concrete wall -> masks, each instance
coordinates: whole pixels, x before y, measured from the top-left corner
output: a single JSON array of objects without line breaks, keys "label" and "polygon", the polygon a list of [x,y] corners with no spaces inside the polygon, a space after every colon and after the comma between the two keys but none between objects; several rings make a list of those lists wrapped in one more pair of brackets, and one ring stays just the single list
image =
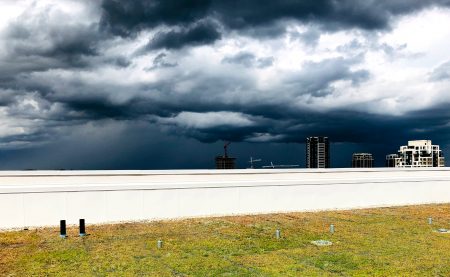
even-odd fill
[{"label": "concrete wall", "polygon": [[68,224],[77,224],[79,218],[86,218],[86,224],[126,221],[160,219],[170,219],[184,217],[280,212],[357,208],[432,203],[450,203],[450,168],[408,169],[383,168],[377,169],[279,170],[278,169],[258,170],[148,171],[52,171],[0,172],[0,229],[58,225],[60,219],[66,219]]}]

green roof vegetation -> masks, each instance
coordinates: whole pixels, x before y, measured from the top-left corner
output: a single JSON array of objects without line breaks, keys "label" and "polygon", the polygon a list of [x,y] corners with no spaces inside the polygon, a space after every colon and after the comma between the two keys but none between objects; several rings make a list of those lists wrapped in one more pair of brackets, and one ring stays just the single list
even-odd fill
[{"label": "green roof vegetation", "polygon": [[[88,237],[78,237],[77,226],[68,227],[68,238],[60,239],[58,228],[46,228],[34,230],[5,232],[0,233],[0,276],[204,276],[422,276],[450,276],[450,234],[435,232],[440,228],[450,229],[450,204],[354,210],[241,216],[105,225],[90,225],[86,218]],[[311,243],[318,240],[329,240],[333,245],[318,246]],[[162,249],[157,247],[157,240],[163,240]],[[335,229],[334,235],[329,232],[331,223]],[[280,229],[280,239],[276,239],[275,232]],[[433,217],[432,224],[428,224],[428,217]]]}]

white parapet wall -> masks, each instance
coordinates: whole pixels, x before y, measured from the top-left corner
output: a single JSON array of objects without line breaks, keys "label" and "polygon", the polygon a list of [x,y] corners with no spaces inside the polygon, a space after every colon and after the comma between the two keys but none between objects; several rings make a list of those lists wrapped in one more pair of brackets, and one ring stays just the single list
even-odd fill
[{"label": "white parapet wall", "polygon": [[450,168],[433,168],[401,169],[383,168],[381,169],[330,169],[324,170],[288,169],[206,170],[129,171],[0,171],[0,229],[11,229],[58,225],[60,219],[65,219],[68,224],[77,224],[80,218],[84,218],[88,224],[208,216],[323,210],[332,209],[344,209],[434,203],[450,203]]}]

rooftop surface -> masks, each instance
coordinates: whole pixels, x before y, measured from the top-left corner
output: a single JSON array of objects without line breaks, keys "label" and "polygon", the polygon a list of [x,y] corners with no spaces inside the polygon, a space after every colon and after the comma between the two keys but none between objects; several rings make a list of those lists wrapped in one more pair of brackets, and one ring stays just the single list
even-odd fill
[{"label": "rooftop surface", "polygon": [[[79,238],[76,226],[69,227],[67,239],[60,239],[58,228],[50,228],[0,233],[0,276],[43,276],[48,275],[69,276],[75,273],[79,276],[105,275],[124,276],[224,276],[278,276],[318,276],[366,275],[377,276],[450,276],[450,234],[435,232],[441,228],[450,229],[450,204],[445,204],[357,210],[241,216],[231,217],[209,218],[93,226],[87,222],[87,237]],[[333,242],[331,246],[315,246],[311,241],[324,240]],[[157,248],[157,240],[163,240],[162,248]],[[334,234],[329,233],[331,223],[335,230]],[[280,239],[276,238],[276,229],[280,230]],[[427,221],[432,216],[432,225]]]}]

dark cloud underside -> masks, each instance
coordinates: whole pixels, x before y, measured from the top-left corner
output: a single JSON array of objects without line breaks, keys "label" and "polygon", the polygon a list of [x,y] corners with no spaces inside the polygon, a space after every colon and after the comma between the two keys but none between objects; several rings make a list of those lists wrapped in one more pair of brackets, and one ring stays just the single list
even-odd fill
[{"label": "dark cloud underside", "polygon": [[[392,19],[396,16],[416,12],[428,7],[437,6],[450,7],[450,0],[415,0],[411,1],[399,0],[370,1],[348,0],[335,1],[331,0],[302,1],[282,0],[278,1],[244,0],[221,1],[217,0],[188,0],[184,1],[170,0],[152,0],[130,1],[107,0],[102,2],[102,11],[101,28],[118,36],[134,36],[142,30],[150,29],[160,26],[175,27],[179,29],[157,33],[146,46],[147,50],[161,48],[176,49],[191,45],[210,44],[221,38],[223,32],[234,30],[254,37],[274,37],[285,31],[285,27],[278,22],[286,20],[295,20],[306,24],[313,23],[322,29],[334,31],[344,29],[358,28],[364,30],[385,30],[390,28]],[[302,35],[306,42],[315,43],[317,36],[314,32],[307,32]],[[215,20],[216,24],[212,24],[209,20]]]},{"label": "dark cloud underside", "polygon": [[187,28],[182,28],[179,30],[173,30],[166,32],[158,32],[155,36],[145,47],[146,50],[152,50],[161,48],[172,49],[177,49],[181,48],[185,46],[192,46],[209,44],[221,38],[221,34],[217,31],[217,27],[214,23],[201,21],[193,24]]},{"label": "dark cloud underside", "polygon": [[141,30],[161,25],[177,26],[188,25],[201,19],[214,18],[220,21],[228,29],[243,29],[267,26],[279,20],[288,19],[293,19],[305,22],[315,22],[329,29],[350,28],[354,27],[369,30],[389,28],[391,20],[393,16],[411,13],[432,6],[450,6],[450,0],[414,0],[410,1],[400,0],[367,1],[351,0],[336,1],[332,0],[302,1],[280,0],[281,1],[241,0],[220,1],[216,0],[189,0],[183,1],[171,0],[157,1],[153,0],[129,1],[108,0],[103,2],[102,26],[109,29],[114,33],[121,35],[130,35]]}]

